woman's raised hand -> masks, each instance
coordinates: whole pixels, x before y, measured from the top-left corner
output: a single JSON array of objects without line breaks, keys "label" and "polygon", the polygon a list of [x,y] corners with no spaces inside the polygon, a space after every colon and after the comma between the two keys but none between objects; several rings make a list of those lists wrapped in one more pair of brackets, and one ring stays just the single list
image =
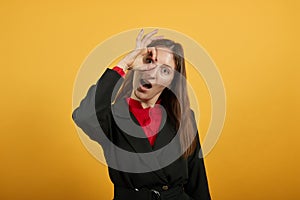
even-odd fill
[{"label": "woman's raised hand", "polygon": [[123,68],[124,71],[133,69],[136,70],[149,70],[156,66],[154,65],[144,65],[145,63],[144,61],[145,57],[150,56],[152,60],[156,60],[156,51],[155,47],[147,47],[152,41],[157,39],[161,39],[164,37],[162,36],[153,36],[158,33],[158,29],[156,29],[144,35],[144,30],[142,29],[139,33],[136,39],[136,45],[135,49],[123,58],[118,64],[119,67]]}]

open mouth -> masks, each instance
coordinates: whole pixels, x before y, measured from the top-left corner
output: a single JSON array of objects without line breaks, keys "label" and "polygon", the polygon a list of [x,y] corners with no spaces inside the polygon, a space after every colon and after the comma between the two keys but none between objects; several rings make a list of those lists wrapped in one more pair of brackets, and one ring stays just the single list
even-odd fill
[{"label": "open mouth", "polygon": [[142,79],[141,78],[140,83],[143,87],[147,89],[151,89],[152,88],[152,84],[148,81],[144,79]]}]

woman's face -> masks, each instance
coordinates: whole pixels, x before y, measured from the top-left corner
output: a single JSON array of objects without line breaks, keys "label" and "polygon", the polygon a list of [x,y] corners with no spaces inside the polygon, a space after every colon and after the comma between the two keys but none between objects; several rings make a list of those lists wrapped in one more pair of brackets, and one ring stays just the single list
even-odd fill
[{"label": "woman's face", "polygon": [[143,65],[153,65],[157,66],[147,71],[140,71],[138,70],[134,71],[133,80],[133,91],[131,97],[139,100],[142,102],[149,102],[154,104],[160,95],[164,88],[170,85],[174,77],[175,69],[175,64],[173,54],[169,49],[161,47],[156,48],[157,60],[153,60],[151,56],[148,56],[143,59]]}]

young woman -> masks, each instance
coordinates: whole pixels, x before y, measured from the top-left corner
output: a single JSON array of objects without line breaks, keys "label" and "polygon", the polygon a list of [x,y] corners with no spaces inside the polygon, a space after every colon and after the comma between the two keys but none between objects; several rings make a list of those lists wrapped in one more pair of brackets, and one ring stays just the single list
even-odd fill
[{"label": "young woman", "polygon": [[[109,166],[109,174],[114,186],[114,200],[148,200],[152,199],[173,200],[210,200],[210,194],[195,121],[190,105],[186,85],[186,71],[182,45],[171,40],[165,39],[161,36],[154,36],[159,31],[155,30],[145,35],[142,29],[137,38],[135,50],[126,56],[112,69],[107,69],[95,85],[90,88],[86,96],[81,102],[79,107],[75,109],[72,115],[74,122],[93,140],[97,141],[103,147],[105,156]],[[119,148],[118,151],[105,143],[107,137],[111,143]],[[132,154],[119,153],[119,149],[123,150]],[[139,156],[133,158],[132,152]]]}]

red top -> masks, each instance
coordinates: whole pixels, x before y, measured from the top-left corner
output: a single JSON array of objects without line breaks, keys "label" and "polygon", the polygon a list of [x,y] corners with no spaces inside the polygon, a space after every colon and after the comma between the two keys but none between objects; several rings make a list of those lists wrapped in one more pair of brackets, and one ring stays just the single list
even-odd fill
[{"label": "red top", "polygon": [[[151,146],[153,146],[158,133],[162,118],[162,111],[160,107],[160,100],[156,103],[154,107],[143,108],[140,102],[137,100],[131,98],[127,98],[127,104],[128,102],[130,112],[133,114],[141,126],[145,133],[148,139]],[[116,71],[123,77],[125,76],[124,70],[117,66],[112,69]]]},{"label": "red top", "polygon": [[112,69],[117,72],[123,77],[125,77],[125,73],[122,68],[121,68],[117,66],[116,66]]}]

